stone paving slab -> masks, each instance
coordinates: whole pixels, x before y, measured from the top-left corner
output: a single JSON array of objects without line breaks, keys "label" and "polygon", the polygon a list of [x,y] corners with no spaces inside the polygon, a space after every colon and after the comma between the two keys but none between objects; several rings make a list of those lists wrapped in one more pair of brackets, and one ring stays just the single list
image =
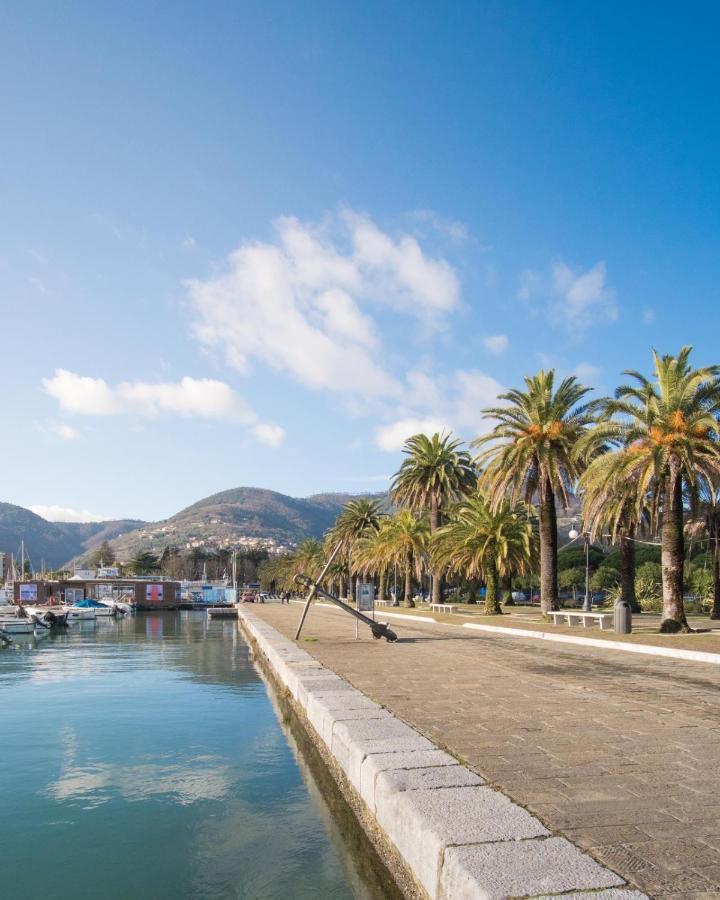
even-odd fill
[{"label": "stone paving slab", "polygon": [[550,891],[564,891],[598,887],[612,887],[623,884],[623,880],[597,863],[564,838],[551,838],[546,840],[535,840],[498,843],[472,847],[451,847],[446,850],[441,882],[440,897],[444,900],[472,900],[477,897],[477,884],[481,885],[485,898],[504,898]]},{"label": "stone paving slab", "polygon": [[[374,642],[365,628],[356,642],[353,621],[336,612],[312,608],[303,634],[315,640],[299,646],[462,761],[538,816],[551,830],[560,832],[653,898],[720,897],[720,797],[715,777],[720,768],[720,674],[715,666],[549,643],[449,627],[397,622],[398,643]],[[294,634],[299,609],[268,605],[257,610],[261,617],[287,636]]]}]

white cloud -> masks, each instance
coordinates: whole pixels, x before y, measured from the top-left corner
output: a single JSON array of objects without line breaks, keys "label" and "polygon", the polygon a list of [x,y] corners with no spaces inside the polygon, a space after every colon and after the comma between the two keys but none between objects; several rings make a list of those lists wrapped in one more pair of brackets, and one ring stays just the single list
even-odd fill
[{"label": "white cloud", "polygon": [[584,330],[594,323],[615,321],[618,316],[616,293],[607,283],[607,267],[603,260],[586,270],[573,268],[561,260],[555,263],[547,275],[531,269],[521,272],[517,296],[524,301],[530,301],[537,297],[545,298],[549,314],[554,322],[576,333]]},{"label": "white cloud", "polygon": [[195,379],[187,376],[174,383],[121,382],[113,388],[100,378],[79,375],[64,369],[58,369],[52,378],[45,378],[42,382],[45,392],[56,400],[63,411],[80,415],[103,416],[134,415],[151,418],[166,414],[231,422],[248,426],[258,439],[272,446],[278,446],[285,432],[277,426],[261,423],[252,408],[227,384],[213,379]]},{"label": "white cloud", "polygon": [[396,451],[401,449],[405,441],[413,435],[422,433],[431,436],[435,433],[447,432],[451,430],[448,425],[437,419],[424,418],[406,418],[390,424],[381,426],[376,429],[376,441],[379,448],[385,451]]},{"label": "white cloud", "polygon": [[645,307],[642,312],[642,320],[644,324],[649,325],[654,323],[656,316],[655,310],[650,307]]},{"label": "white cloud", "polygon": [[552,270],[552,283],[554,292],[559,299],[555,305],[555,309],[560,318],[570,327],[576,329],[586,329],[594,320],[613,321],[618,317],[615,291],[607,285],[607,271],[605,261],[600,261],[587,271],[574,270],[563,262],[554,263]]},{"label": "white cloud", "polygon": [[479,370],[460,370],[455,373],[454,395],[452,399],[451,412],[452,420],[458,430],[472,438],[491,430],[493,422],[483,417],[483,409],[502,405],[497,396],[505,390],[495,378]]},{"label": "white cloud", "polygon": [[251,427],[252,434],[262,443],[273,448],[279,447],[285,439],[286,433],[282,427],[266,423],[259,423]]},{"label": "white cloud", "polygon": [[197,243],[195,238],[189,235],[182,240],[181,245],[183,249],[190,250],[194,249],[196,247]]},{"label": "white cloud", "polygon": [[459,302],[459,285],[454,271],[447,261],[426,256],[415,237],[403,235],[396,239],[377,227],[370,218],[347,209],[320,225],[303,223],[294,217],[280,217],[275,223],[277,238],[273,243],[246,242],[230,255],[226,273],[205,281],[193,280],[187,286],[196,315],[195,334],[204,345],[222,348],[230,365],[245,373],[256,360],[286,373],[307,387],[332,391],[362,398],[389,398],[401,396],[402,384],[382,365],[383,352],[371,309],[382,305],[421,321],[425,326],[438,324]]},{"label": "white cloud", "polygon": [[402,448],[404,441],[413,434],[422,433],[430,436],[437,432],[451,432],[467,440],[487,432],[492,428],[492,422],[483,417],[483,409],[499,405],[498,395],[504,391],[503,386],[494,378],[479,370],[458,370],[447,378],[433,379],[425,373],[413,372],[408,376],[411,386],[405,397],[406,403],[401,416],[394,421],[376,429],[376,445],[384,451],[395,451]]},{"label": "white cloud", "polygon": [[68,424],[57,424],[51,428],[59,438],[66,441],[72,441],[80,438],[80,432]]},{"label": "white cloud", "polygon": [[586,362],[580,362],[574,369],[572,374],[576,376],[581,381],[586,382],[590,382],[597,378],[602,371],[602,368]]},{"label": "white cloud", "polygon": [[87,510],[78,510],[73,508],[56,505],[48,505],[36,504],[28,507],[31,511],[45,519],[52,522],[79,522],[81,523],[107,521],[108,517],[95,514]]},{"label": "white cloud", "polygon": [[493,336],[488,336],[482,339],[483,344],[488,351],[494,355],[502,355],[506,350],[509,344],[508,336],[504,335],[495,335]]}]

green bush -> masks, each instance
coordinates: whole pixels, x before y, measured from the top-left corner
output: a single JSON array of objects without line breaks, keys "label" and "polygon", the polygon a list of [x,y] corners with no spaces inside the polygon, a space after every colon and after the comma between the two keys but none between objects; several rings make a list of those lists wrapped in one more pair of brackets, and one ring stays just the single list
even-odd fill
[{"label": "green bush", "polygon": [[636,597],[643,611],[652,612],[662,612],[662,571],[659,563],[648,561],[638,567],[636,571],[635,585]]},{"label": "green bush", "polygon": [[592,576],[590,583],[592,591],[606,591],[616,587],[619,583],[620,579],[619,572],[616,568],[602,564]]}]

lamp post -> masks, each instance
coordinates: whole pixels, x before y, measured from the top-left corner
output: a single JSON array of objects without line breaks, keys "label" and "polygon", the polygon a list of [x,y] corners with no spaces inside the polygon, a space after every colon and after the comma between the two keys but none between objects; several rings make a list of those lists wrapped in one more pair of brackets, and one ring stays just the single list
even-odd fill
[{"label": "lamp post", "polygon": [[[583,604],[583,611],[588,612],[592,611],[592,602],[589,585],[589,555],[590,537],[588,531],[583,531],[582,534],[584,540],[585,552],[585,594]],[[568,535],[572,541],[581,536],[574,524]]]}]

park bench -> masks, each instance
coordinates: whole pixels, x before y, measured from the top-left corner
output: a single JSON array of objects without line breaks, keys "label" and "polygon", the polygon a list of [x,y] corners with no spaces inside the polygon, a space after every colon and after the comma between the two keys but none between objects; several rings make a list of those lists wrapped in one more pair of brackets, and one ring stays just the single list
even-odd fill
[{"label": "park bench", "polygon": [[386,606],[390,605],[390,601],[386,599],[379,599],[375,600],[375,605],[378,606]]},{"label": "park bench", "polygon": [[548,614],[553,618],[553,624],[565,624],[571,626],[582,621],[583,627],[587,628],[588,620],[597,622],[601,630],[604,630],[606,626],[612,627],[614,617],[613,613],[588,612],[580,611],[552,611]]},{"label": "park bench", "polygon": [[435,603],[427,604],[431,610],[440,612],[444,612],[449,614],[453,614],[458,607],[456,605]]}]

